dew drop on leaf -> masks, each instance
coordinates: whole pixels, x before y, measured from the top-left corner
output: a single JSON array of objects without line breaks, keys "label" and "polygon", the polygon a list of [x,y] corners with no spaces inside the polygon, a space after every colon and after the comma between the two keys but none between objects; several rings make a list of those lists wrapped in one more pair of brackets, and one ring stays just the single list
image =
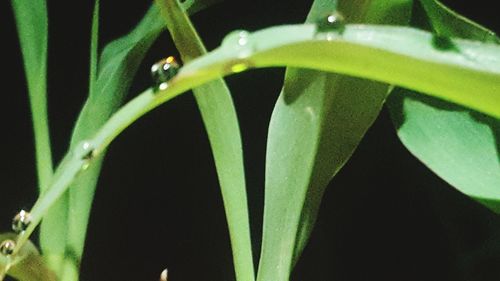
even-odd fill
[{"label": "dew drop on leaf", "polygon": [[4,240],[0,245],[0,253],[5,256],[9,256],[13,254],[16,244],[13,240],[7,239],[9,240]]},{"label": "dew drop on leaf", "polygon": [[237,57],[242,58],[248,57],[252,54],[254,50],[250,40],[250,32],[243,30],[237,30],[228,34],[223,40],[222,45],[226,48],[234,50],[238,52]]},{"label": "dew drop on leaf", "polygon": [[152,65],[151,70],[151,74],[153,79],[154,87],[154,91],[165,90],[168,86],[168,81],[172,79],[178,72],[180,68],[179,64],[173,56],[170,56],[164,59],[163,59]]},{"label": "dew drop on leaf", "polygon": [[334,32],[341,33],[344,31],[345,27],[345,18],[340,12],[336,11],[334,12],[329,14],[321,18],[320,19],[320,20],[316,22],[316,28],[317,32],[323,33],[326,32]]},{"label": "dew drop on leaf", "polygon": [[31,217],[30,213],[24,210],[22,210],[13,218],[12,225],[12,230],[17,233],[21,233],[25,231],[29,225],[31,221]]}]

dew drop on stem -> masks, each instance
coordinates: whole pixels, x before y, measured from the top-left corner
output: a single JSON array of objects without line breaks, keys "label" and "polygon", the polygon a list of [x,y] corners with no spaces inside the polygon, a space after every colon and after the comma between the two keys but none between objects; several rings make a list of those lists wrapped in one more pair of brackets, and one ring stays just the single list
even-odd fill
[{"label": "dew drop on stem", "polygon": [[12,225],[12,230],[18,234],[24,232],[27,228],[31,222],[31,217],[30,213],[24,210],[22,210],[13,218]]},{"label": "dew drop on stem", "polygon": [[74,154],[76,158],[81,160],[83,162],[82,166],[82,170],[86,170],[89,166],[92,159],[96,156],[94,144],[88,140],[84,140],[77,145],[74,150]]},{"label": "dew drop on stem", "polygon": [[0,245],[0,254],[4,255],[5,256],[9,256],[13,254],[16,245],[15,241],[8,239],[9,240],[4,240]]},{"label": "dew drop on stem", "polygon": [[172,55],[166,58],[159,61],[152,65],[151,69],[151,73],[153,81],[153,87],[155,92],[167,89],[168,87],[168,83],[178,72],[180,68],[180,65]]}]

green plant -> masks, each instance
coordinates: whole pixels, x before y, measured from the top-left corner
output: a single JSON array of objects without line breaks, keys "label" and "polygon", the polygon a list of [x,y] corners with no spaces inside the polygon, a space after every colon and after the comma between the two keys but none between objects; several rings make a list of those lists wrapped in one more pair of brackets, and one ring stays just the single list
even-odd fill
[{"label": "green plant", "polygon": [[[95,4],[90,55],[89,96],[74,128],[69,152],[53,172],[51,156],[46,101],[47,18],[45,1],[13,0],[12,4],[16,17],[24,59],[33,117],[40,195],[30,213],[26,227],[10,238],[15,244],[6,245],[2,259],[2,275],[7,271],[20,280],[78,280],[78,264],[83,252],[88,216],[103,158],[109,144],[131,123],[154,108],[189,90],[193,90],[207,130],[213,151],[231,236],[236,278],[241,281],[287,280],[308,239],[326,185],[350,157],[359,142],[378,114],[386,98],[401,139],[412,152],[440,176],[458,189],[498,212],[500,170],[497,153],[498,119],[500,115],[500,63],[500,49],[497,37],[491,32],[454,13],[436,1],[382,0],[364,2],[315,0],[305,24],[273,27],[253,33],[236,31],[225,38],[220,48],[207,53],[185,11],[190,13],[208,6],[214,1],[190,1],[158,0],[141,21],[130,34],[107,45],[98,59],[99,1]],[[235,110],[228,90],[221,77],[249,69],[276,66],[288,67],[283,89],[270,121],[266,167],[266,182],[263,239],[258,271],[255,278],[249,227],[241,141]],[[164,21],[186,65],[160,89],[148,89],[127,103],[123,104],[134,75],[145,54],[164,28]],[[43,262],[28,240],[41,219],[40,244]],[[413,18],[422,24],[415,27],[406,27]],[[349,24],[345,25],[336,10],[341,11]]]}]

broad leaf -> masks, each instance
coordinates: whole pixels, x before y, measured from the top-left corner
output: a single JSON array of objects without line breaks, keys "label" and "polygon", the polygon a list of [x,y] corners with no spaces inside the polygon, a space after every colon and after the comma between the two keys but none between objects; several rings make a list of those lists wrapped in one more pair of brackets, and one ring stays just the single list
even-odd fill
[{"label": "broad leaf", "polygon": [[[217,79],[204,85],[193,89],[194,95],[204,122],[211,146],[218,174],[230,234],[236,279],[242,281],[255,281],[250,232],[250,227],[246,192],[242,145],[237,115],[228,87],[222,79]],[[156,0],[167,22],[167,26],[184,62],[188,62],[195,58],[206,54],[206,49],[189,19],[177,0]]]},{"label": "broad leaf", "polygon": [[[500,120],[485,115],[470,109],[441,101],[437,99],[423,96],[405,89],[398,89],[391,96],[389,104],[391,114],[401,140],[408,149],[426,165],[438,175],[460,191],[477,200],[496,212],[500,213]],[[499,42],[494,33],[458,15],[435,0],[423,0],[422,3],[434,31],[443,36],[453,36],[495,42]]]},{"label": "broad leaf", "polygon": [[424,97],[405,89],[399,89],[392,94],[388,102],[392,117],[401,140],[411,152],[438,175],[462,192],[481,202],[495,211],[500,212],[500,145],[500,121],[496,119],[463,107],[444,102],[430,97]]},{"label": "broad leaf", "polygon": [[[312,70],[291,68],[287,70],[284,87],[272,115],[269,130],[267,149],[264,224],[262,251],[259,265],[258,280],[287,280],[307,241],[314,224],[324,190],[332,178],[348,160],[367,130],[378,115],[389,89],[389,85],[342,75]],[[389,23],[388,19],[402,23],[408,22],[412,1],[366,1],[362,4],[357,4],[350,1],[339,1],[339,8],[348,20]],[[325,16],[336,9],[335,1],[317,1],[313,3],[307,22],[318,22],[326,20]],[[390,12],[399,11],[395,18]]]}]

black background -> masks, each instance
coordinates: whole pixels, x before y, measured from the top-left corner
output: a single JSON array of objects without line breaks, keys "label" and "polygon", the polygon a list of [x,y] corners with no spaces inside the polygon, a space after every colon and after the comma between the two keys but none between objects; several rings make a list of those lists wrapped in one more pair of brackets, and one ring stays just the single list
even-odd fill
[{"label": "black background", "polygon": [[[441,280],[500,280],[500,220],[489,211],[455,191],[415,159],[400,143],[385,109],[369,131],[351,160],[334,180],[325,195],[318,221],[310,242],[293,275],[292,280]],[[234,280],[228,236],[217,180],[205,132],[192,96],[187,93],[152,112],[126,130],[111,146],[100,179],[90,223],[86,250],[82,263],[82,280],[157,280],[164,266],[170,269],[170,280]],[[0,8],[3,67],[0,121],[3,160],[0,164],[1,180],[0,231],[8,231],[11,218],[20,207],[30,207],[36,198],[36,184],[31,124],[23,71],[15,27],[8,1],[2,1]],[[49,73],[49,97],[50,117],[55,159],[59,160],[66,150],[72,127],[86,95],[91,1],[49,1],[50,27]],[[240,119],[244,143],[255,255],[258,259],[263,198],[265,146],[268,121],[282,81],[283,69],[252,70],[226,79],[232,91]],[[302,22],[312,1],[226,1],[194,16],[193,20],[208,48],[214,49],[227,33],[235,29],[256,30],[270,25]],[[127,32],[139,19],[150,5],[149,1],[102,1],[101,16],[101,46]],[[500,25],[490,0],[476,0],[449,4],[464,14],[495,30],[500,31]],[[149,65],[159,58],[176,53],[166,34],[159,41],[148,56],[131,91],[132,96],[149,85]]]}]

